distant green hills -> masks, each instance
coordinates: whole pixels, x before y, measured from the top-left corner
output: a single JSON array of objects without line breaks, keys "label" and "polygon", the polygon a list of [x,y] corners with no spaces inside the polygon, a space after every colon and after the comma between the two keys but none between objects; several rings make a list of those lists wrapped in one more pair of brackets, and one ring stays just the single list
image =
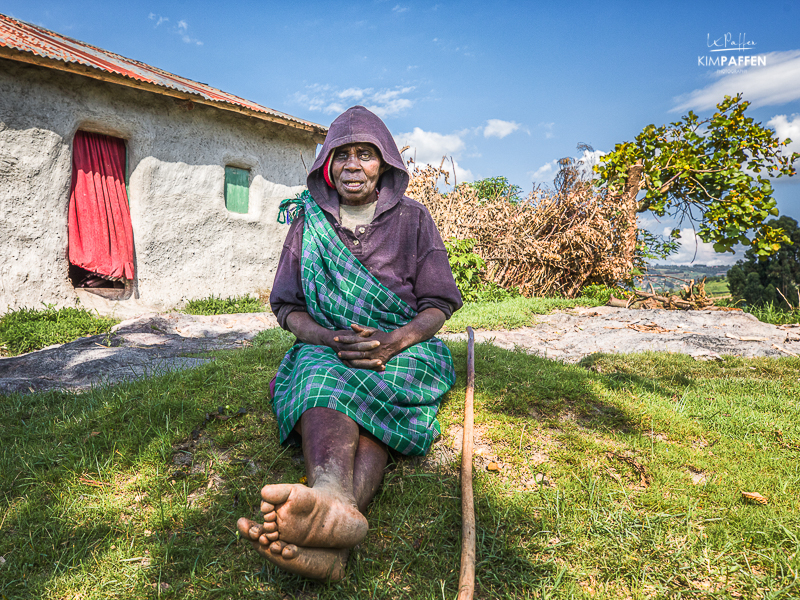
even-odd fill
[{"label": "distant green hills", "polygon": [[[637,287],[648,290],[651,282],[655,290],[679,288],[684,284],[681,280],[692,280],[699,281],[705,278],[710,281],[713,277],[725,279],[730,266],[711,266],[702,264],[680,265],[657,265],[648,265],[647,274],[643,277],[637,279]],[[714,289],[713,293],[718,293],[722,290]]]}]

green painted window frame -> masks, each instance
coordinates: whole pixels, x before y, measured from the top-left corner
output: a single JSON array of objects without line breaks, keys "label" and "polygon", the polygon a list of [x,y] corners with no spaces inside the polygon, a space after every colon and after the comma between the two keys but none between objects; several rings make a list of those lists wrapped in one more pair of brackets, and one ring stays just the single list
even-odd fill
[{"label": "green painted window frame", "polygon": [[225,166],[225,175],[224,196],[226,209],[230,212],[241,214],[248,214],[249,206],[249,198],[250,170],[231,166]]}]

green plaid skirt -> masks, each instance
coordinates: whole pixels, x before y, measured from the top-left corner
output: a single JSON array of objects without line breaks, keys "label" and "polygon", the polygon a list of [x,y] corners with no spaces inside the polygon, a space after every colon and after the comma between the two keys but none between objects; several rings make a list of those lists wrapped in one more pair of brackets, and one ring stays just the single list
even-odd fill
[{"label": "green plaid skirt", "polygon": [[[439,339],[433,338],[408,348],[390,361],[383,372],[347,367],[336,355],[334,350],[326,346],[297,343],[286,354],[277,373],[273,403],[279,424],[281,442],[286,441],[303,412],[314,407],[326,407],[344,413],[390,447],[406,455],[424,455],[441,432],[436,415],[442,397],[456,382],[451,353]],[[281,204],[281,216],[289,221],[301,211],[305,214],[301,258],[302,278],[308,313],[322,326],[332,330],[350,329],[350,323],[390,331],[406,324],[418,313],[376,279],[343,244],[308,191]]]}]

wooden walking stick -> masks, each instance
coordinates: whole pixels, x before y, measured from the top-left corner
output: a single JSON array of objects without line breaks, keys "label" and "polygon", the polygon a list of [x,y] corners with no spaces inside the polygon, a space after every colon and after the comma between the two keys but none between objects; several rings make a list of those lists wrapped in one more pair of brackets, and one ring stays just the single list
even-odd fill
[{"label": "wooden walking stick", "polygon": [[467,327],[468,339],[467,362],[467,383],[465,401],[462,452],[461,477],[462,511],[462,545],[458,600],[472,600],[474,592],[475,576],[476,534],[473,489],[472,485],[473,481],[473,439],[474,417],[474,333],[471,327]]}]

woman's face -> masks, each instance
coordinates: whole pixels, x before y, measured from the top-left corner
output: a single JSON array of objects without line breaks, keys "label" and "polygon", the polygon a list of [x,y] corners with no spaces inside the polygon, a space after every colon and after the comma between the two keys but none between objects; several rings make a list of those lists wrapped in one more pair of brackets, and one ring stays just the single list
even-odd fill
[{"label": "woman's face", "polygon": [[346,205],[361,205],[373,202],[377,199],[375,192],[380,176],[386,169],[378,150],[374,145],[367,143],[355,143],[337,147],[333,152],[333,157],[331,161],[331,172],[336,189],[342,202]]}]

